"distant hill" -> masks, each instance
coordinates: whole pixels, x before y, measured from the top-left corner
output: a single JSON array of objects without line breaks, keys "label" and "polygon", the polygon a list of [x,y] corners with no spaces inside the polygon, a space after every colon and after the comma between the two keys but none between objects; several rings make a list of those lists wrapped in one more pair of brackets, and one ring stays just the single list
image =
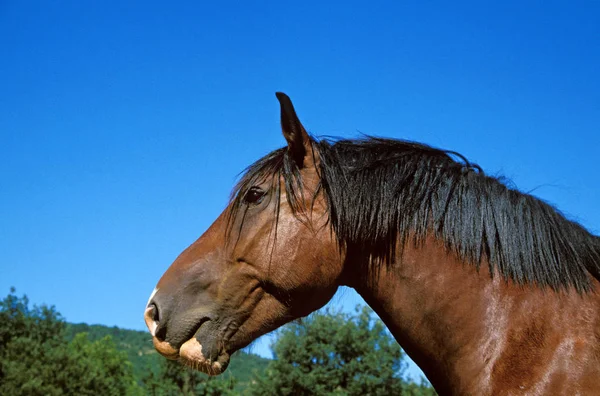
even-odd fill
[{"label": "distant hill", "polygon": [[[111,327],[102,325],[90,325],[83,323],[75,324],[67,323],[66,337],[69,342],[77,333],[86,332],[90,340],[94,341],[110,335],[118,349],[126,352],[133,366],[135,376],[140,384],[142,380],[149,370],[158,373],[162,357],[154,349],[149,332],[124,329],[115,326]],[[256,374],[263,373],[270,360],[257,355],[239,351],[235,353],[227,370],[223,375],[226,377],[231,376],[237,380],[236,389],[243,390]]]}]

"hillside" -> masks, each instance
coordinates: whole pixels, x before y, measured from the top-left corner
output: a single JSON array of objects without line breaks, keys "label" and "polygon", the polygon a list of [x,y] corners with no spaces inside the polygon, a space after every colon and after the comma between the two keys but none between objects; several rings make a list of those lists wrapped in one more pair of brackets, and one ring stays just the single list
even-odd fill
[{"label": "hillside", "polygon": [[[148,332],[124,329],[115,326],[111,327],[100,325],[89,325],[84,323],[74,324],[68,323],[66,330],[66,340],[72,340],[77,333],[86,332],[90,340],[94,341],[110,335],[119,350],[126,352],[133,366],[136,379],[141,383],[142,379],[149,371],[158,373],[162,357],[155,350]],[[263,372],[270,361],[257,355],[239,351],[235,353],[228,369],[223,375],[227,377],[234,377],[237,381],[236,389],[244,389],[254,376]]]}]

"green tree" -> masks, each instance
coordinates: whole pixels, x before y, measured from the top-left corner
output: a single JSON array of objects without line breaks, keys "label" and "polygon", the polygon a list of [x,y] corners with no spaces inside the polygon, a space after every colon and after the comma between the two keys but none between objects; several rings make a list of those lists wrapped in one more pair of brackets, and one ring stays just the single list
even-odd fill
[{"label": "green tree", "polygon": [[161,363],[161,368],[158,374],[150,371],[148,375],[143,381],[148,394],[154,396],[177,395],[192,396],[190,395],[205,396],[215,396],[234,395],[235,379],[229,375],[225,374],[221,377],[211,377],[183,366],[179,362],[164,359]]},{"label": "green tree", "polygon": [[402,392],[402,396],[436,396],[437,394],[428,382],[422,378],[419,384],[412,382],[407,383],[404,388]]},{"label": "green tree", "polygon": [[134,381],[132,367],[125,354],[117,351],[109,337],[91,343],[85,334],[80,334],[69,343],[65,339],[65,322],[55,308],[45,306],[29,308],[29,302],[26,296],[20,298],[15,295],[15,290],[11,289],[9,295],[0,302],[0,395],[60,395],[64,394],[93,395],[99,394],[112,395],[139,394],[141,390]]},{"label": "green tree", "polygon": [[[373,320],[371,309],[364,307],[361,309],[357,308],[356,315],[340,313],[316,313],[300,321],[293,322],[281,330],[273,348],[276,359],[271,362],[263,376],[256,378],[256,383],[249,388],[250,393],[256,395],[414,395],[429,393],[421,393],[418,385],[405,383],[402,378],[407,366],[403,361],[403,353],[397,343],[389,334],[380,320]],[[430,388],[425,386],[423,390],[428,392]]]}]

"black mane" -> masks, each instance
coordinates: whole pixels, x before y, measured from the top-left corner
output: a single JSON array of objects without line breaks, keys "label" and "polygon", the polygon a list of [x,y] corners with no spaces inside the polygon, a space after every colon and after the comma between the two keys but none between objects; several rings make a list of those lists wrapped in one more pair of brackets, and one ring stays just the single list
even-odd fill
[{"label": "black mane", "polygon": [[[575,222],[568,220],[552,206],[537,198],[508,187],[496,178],[485,175],[477,165],[469,163],[462,155],[412,142],[368,137],[364,139],[314,142],[320,161],[321,185],[329,207],[329,219],[341,247],[369,258],[372,263],[392,263],[397,252],[408,242],[422,243],[430,233],[444,242],[447,248],[478,267],[487,260],[491,274],[497,271],[505,278],[521,284],[531,283],[556,289],[575,287],[578,292],[590,291],[590,273],[600,280],[600,239]],[[283,147],[267,155],[248,168],[233,194],[233,216],[243,207],[242,195],[252,186],[270,178],[274,181],[283,178],[289,203],[297,211],[302,184],[299,171]],[[274,182],[275,194],[279,197],[279,182]]]}]

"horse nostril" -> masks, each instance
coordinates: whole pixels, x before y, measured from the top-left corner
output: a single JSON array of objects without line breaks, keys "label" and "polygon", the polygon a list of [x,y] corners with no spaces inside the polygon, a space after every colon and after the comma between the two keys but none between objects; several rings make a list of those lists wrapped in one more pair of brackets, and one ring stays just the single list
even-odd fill
[{"label": "horse nostril", "polygon": [[158,324],[156,329],[155,332],[154,337],[160,341],[165,341],[166,337],[166,330],[167,330],[165,326],[160,326],[160,324]]},{"label": "horse nostril", "polygon": [[157,305],[153,303],[147,308],[149,308],[151,309],[150,314],[152,320],[156,322],[159,322],[159,313]]}]

